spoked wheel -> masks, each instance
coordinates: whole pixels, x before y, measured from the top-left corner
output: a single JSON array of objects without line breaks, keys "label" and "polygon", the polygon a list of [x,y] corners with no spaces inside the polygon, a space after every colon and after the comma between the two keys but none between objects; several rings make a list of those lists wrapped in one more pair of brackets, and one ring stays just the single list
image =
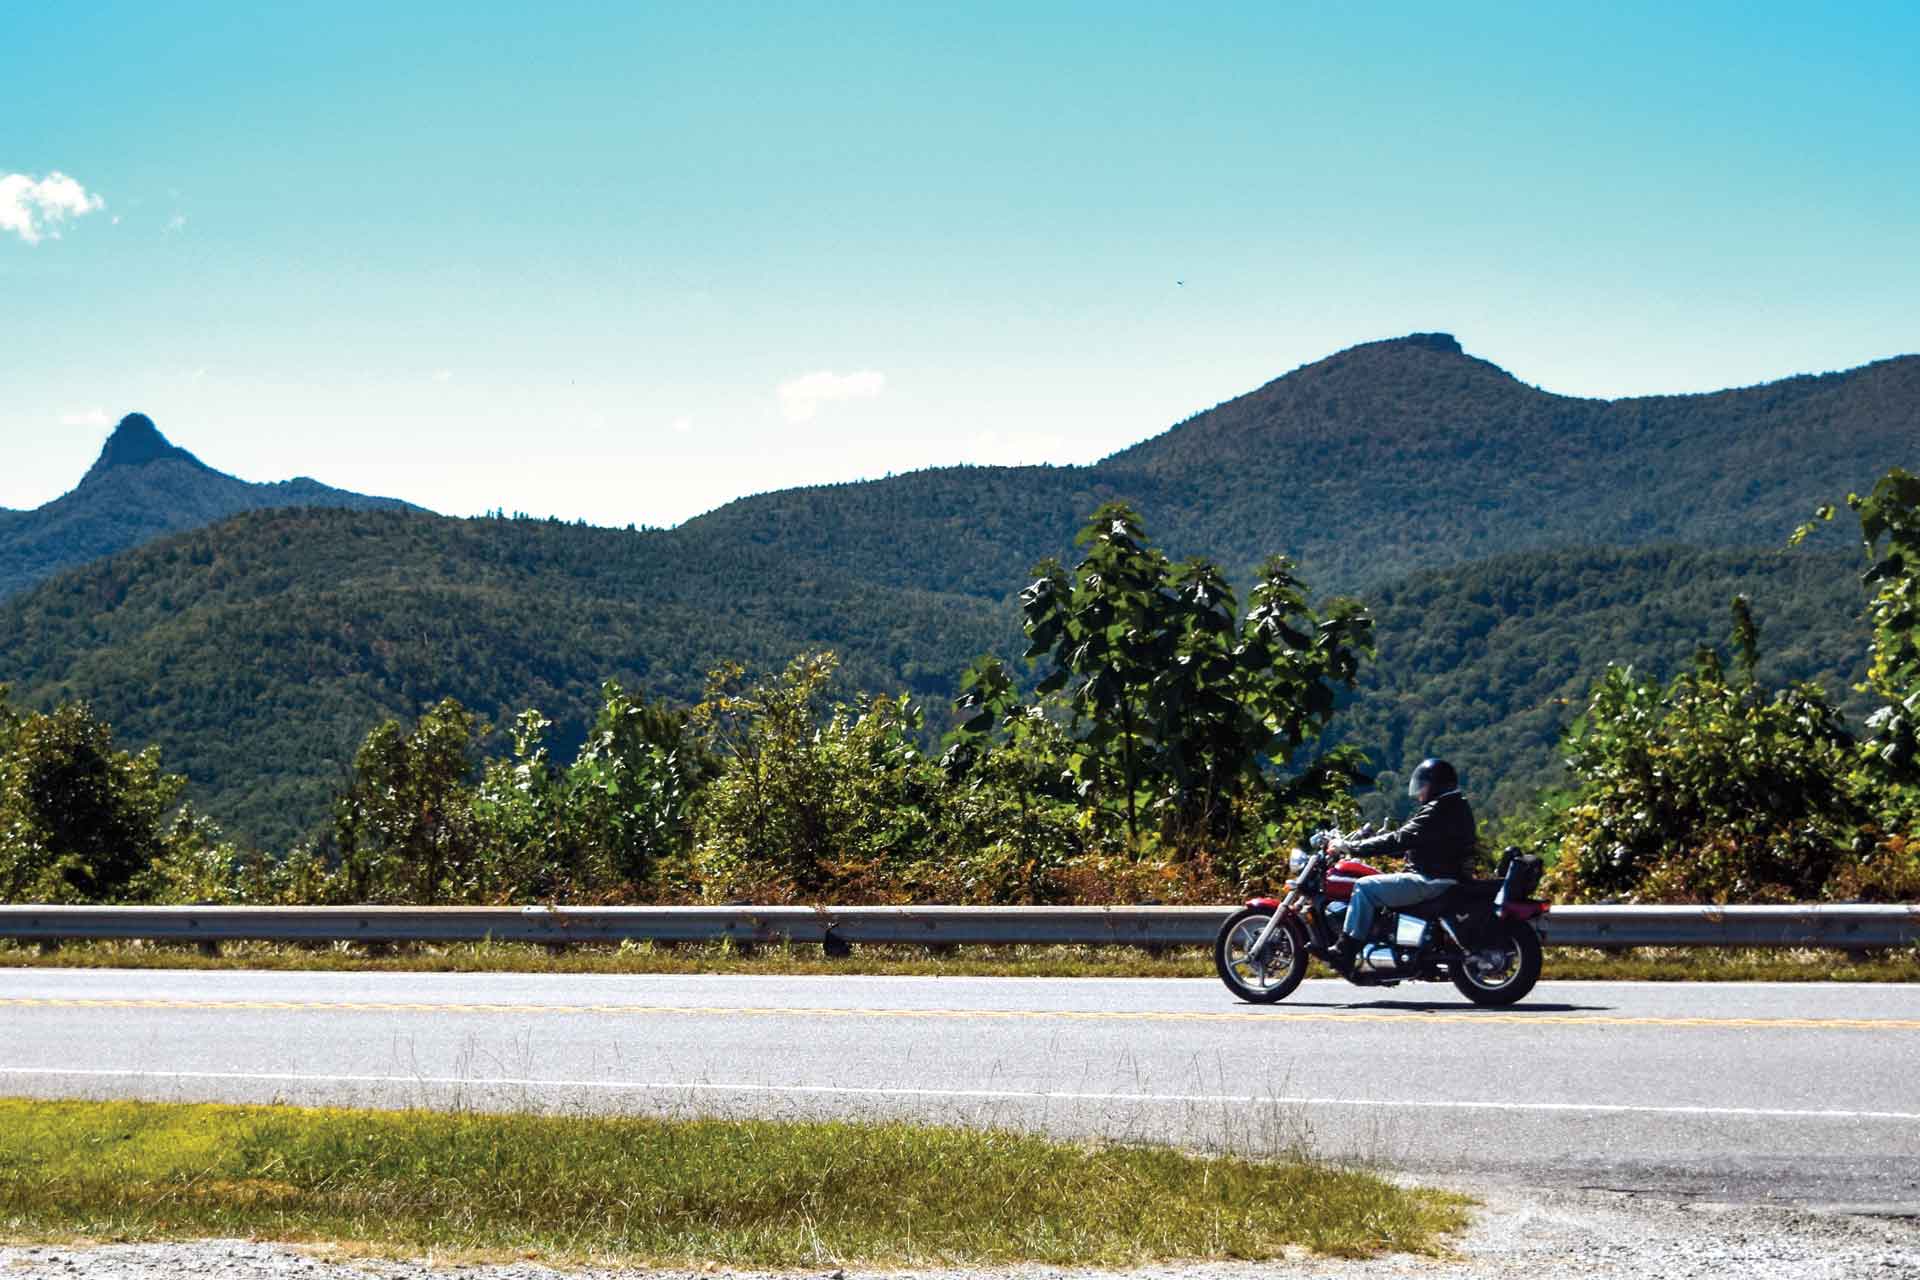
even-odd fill
[{"label": "spoked wheel", "polygon": [[1291,918],[1283,919],[1271,935],[1261,955],[1254,952],[1274,913],[1272,908],[1249,907],[1229,918],[1217,935],[1214,950],[1216,969],[1226,987],[1244,1002],[1273,1003],[1285,998],[1301,983],[1308,965],[1307,938],[1301,924]]},{"label": "spoked wheel", "polygon": [[1538,935],[1531,926],[1521,922],[1501,920],[1488,931],[1484,945],[1468,952],[1451,977],[1458,990],[1477,1005],[1492,1007],[1506,1006],[1518,1001],[1531,991],[1540,977],[1542,966],[1542,950]]}]

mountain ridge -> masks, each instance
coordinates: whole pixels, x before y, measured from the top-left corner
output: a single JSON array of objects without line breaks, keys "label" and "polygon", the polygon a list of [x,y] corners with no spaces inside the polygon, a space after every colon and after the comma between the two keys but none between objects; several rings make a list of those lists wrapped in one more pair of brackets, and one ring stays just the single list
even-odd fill
[{"label": "mountain ridge", "polygon": [[245,481],[209,466],[192,453],[171,443],[144,412],[124,415],[76,487],[37,509],[0,512],[0,600],[65,570],[142,545],[158,536],[204,526],[244,511],[290,506],[419,510],[410,503],[338,490],[305,477],[263,484]]},{"label": "mountain ridge", "polygon": [[[1015,597],[1036,559],[1071,555],[1073,534],[1100,501],[1130,500],[1169,553],[1209,555],[1244,589],[1249,565],[1270,551],[1294,555],[1316,592],[1359,592],[1382,610],[1382,659],[1339,731],[1390,758],[1447,731],[1502,772],[1497,799],[1552,778],[1552,745],[1567,704],[1610,658],[1667,670],[1724,633],[1726,596],[1746,590],[1780,648],[1779,675],[1851,682],[1863,647],[1853,537],[1837,525],[1793,559],[1775,553],[1814,505],[1865,487],[1890,465],[1910,465],[1920,434],[1920,356],[1725,392],[1591,401],[1534,389],[1440,333],[1357,346],[1286,374],[1096,464],[1073,467],[958,467],[745,497],[670,530],[619,531],[532,520],[454,520],[411,509],[201,512],[210,522],[72,569],[0,603],[0,677],[33,705],[90,697],[135,745],[158,744],[235,833],[273,843],[307,831],[360,739],[382,716],[408,717],[450,693],[497,720],[532,705],[557,720],[556,750],[582,731],[602,677],[681,702],[698,697],[707,663],[734,657],[764,671],[804,648],[840,649],[851,687],[906,690],[937,705],[974,654],[1020,650]],[[254,487],[163,452],[103,471],[87,489],[139,507],[185,493],[218,498],[222,480],[287,508],[302,482]],[[0,514],[0,572],[20,519]]]},{"label": "mountain ridge", "polygon": [[1451,334],[1426,334],[1354,346],[1290,372],[1092,464],[1061,467],[948,467],[853,483],[795,488],[738,499],[677,526],[682,538],[749,541],[806,563],[829,562],[880,583],[929,585],[994,597],[1042,556],[1062,553],[1080,515],[1108,497],[1132,500],[1175,555],[1206,554],[1243,573],[1271,550],[1290,554],[1320,587],[1350,591],[1426,569],[1531,548],[1577,545],[1774,545],[1818,503],[1866,486],[1886,467],[1909,462],[1920,439],[1920,356],[1893,357],[1843,371],[1715,392],[1605,400],[1570,397],[1532,387],[1493,363],[1465,353]]}]

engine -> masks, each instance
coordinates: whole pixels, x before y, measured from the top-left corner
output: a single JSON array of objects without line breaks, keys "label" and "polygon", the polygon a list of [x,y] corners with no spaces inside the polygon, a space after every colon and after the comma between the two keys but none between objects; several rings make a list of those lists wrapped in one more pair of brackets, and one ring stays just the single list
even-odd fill
[{"label": "engine", "polygon": [[1375,972],[1397,972],[1399,967],[1394,946],[1375,944],[1363,949],[1359,957],[1360,966]]}]

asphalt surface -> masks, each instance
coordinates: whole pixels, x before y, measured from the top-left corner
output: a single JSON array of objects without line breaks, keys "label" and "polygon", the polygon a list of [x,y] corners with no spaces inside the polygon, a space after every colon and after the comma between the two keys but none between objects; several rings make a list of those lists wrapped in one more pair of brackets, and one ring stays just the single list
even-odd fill
[{"label": "asphalt surface", "polygon": [[645,1113],[887,1118],[1026,1127],[1062,1135],[1173,1141],[1195,1148],[1269,1154],[1295,1147],[1469,1185],[1607,1189],[1680,1200],[1784,1203],[1920,1216],[1920,988],[1888,985],[1547,983],[1510,1011],[1476,1011],[1443,986],[1370,991],[1313,981],[1275,1008],[1238,1005],[1213,981],[578,976],[30,970],[0,971],[0,1094]]}]

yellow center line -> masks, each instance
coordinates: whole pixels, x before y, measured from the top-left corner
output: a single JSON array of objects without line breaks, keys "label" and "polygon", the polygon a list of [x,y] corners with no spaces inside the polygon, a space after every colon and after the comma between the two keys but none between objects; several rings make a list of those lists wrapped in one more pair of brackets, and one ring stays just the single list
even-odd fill
[{"label": "yellow center line", "polygon": [[871,1019],[1221,1022],[1282,1024],[1302,1022],[1602,1027],[1651,1027],[1701,1029],[1920,1031],[1920,1019],[1635,1016],[1594,1014],[1460,1011],[1274,1010],[1121,1011],[823,1007],[680,1006],[609,1004],[545,1004],[103,998],[0,997],[0,1009],[143,1009],[221,1012],[398,1013],[505,1015],[593,1015],[627,1017],[764,1017]]}]

